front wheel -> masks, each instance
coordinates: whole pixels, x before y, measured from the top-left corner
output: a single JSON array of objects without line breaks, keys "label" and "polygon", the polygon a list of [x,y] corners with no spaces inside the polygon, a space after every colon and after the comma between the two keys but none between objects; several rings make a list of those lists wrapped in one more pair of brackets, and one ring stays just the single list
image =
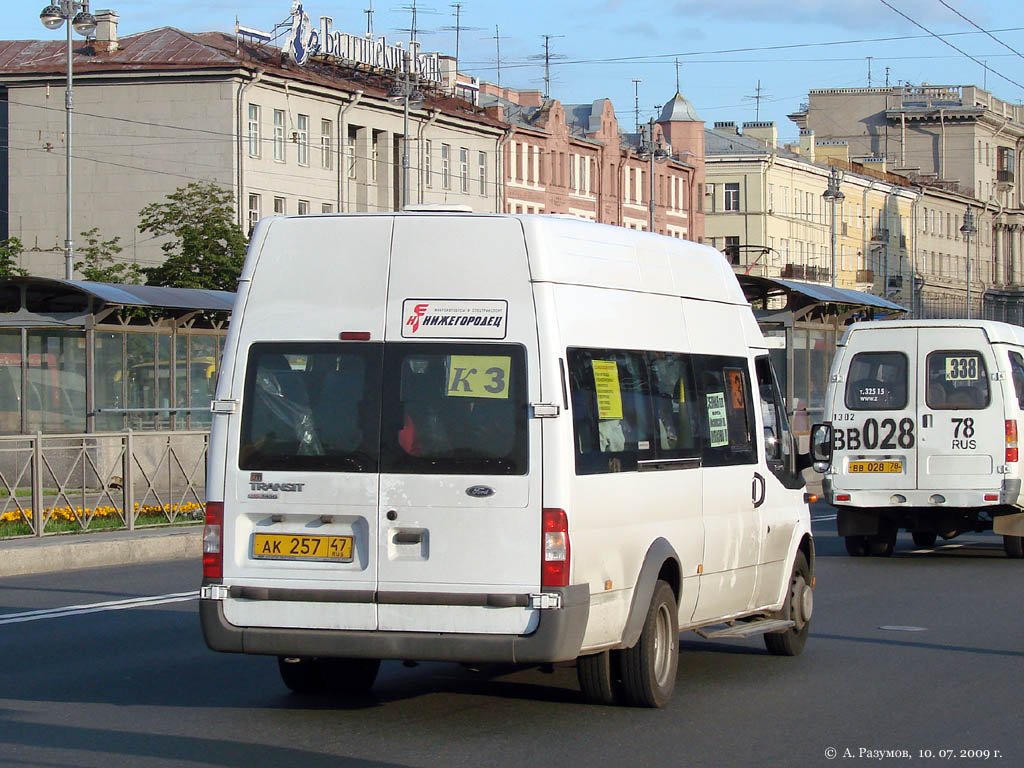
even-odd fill
[{"label": "front wheel", "polygon": [[916,547],[923,548],[930,548],[934,546],[937,539],[937,534],[933,531],[914,531],[912,534],[913,541]]},{"label": "front wheel", "polygon": [[850,556],[857,557],[861,557],[867,555],[868,551],[868,536],[857,535],[859,536],[844,536],[846,550]]},{"label": "front wheel", "polygon": [[376,659],[328,658],[310,657],[302,658],[278,657],[279,669],[284,684],[294,692],[302,694],[359,694],[367,692],[372,686],[377,676],[381,661]]},{"label": "front wheel", "polygon": [[798,551],[795,560],[790,582],[790,588],[780,618],[795,621],[794,626],[782,632],[768,633],[763,636],[767,650],[774,655],[796,656],[801,653],[805,645],[809,630],[809,624],[813,609],[813,594],[810,571],[807,559],[803,552]]},{"label": "front wheel", "polygon": [[1024,558],[1024,536],[1003,535],[1003,539],[1004,547],[1007,557],[1014,559]]},{"label": "front wheel", "polygon": [[640,638],[633,647],[620,651],[623,698],[628,705],[655,708],[665,706],[673,693],[678,664],[679,639],[678,620],[678,605],[676,596],[669,584],[660,580],[656,584]]},{"label": "front wheel", "polygon": [[878,534],[868,537],[868,548],[872,556],[881,557],[889,557],[894,553],[898,530],[895,526],[884,527],[880,525],[880,530]]}]

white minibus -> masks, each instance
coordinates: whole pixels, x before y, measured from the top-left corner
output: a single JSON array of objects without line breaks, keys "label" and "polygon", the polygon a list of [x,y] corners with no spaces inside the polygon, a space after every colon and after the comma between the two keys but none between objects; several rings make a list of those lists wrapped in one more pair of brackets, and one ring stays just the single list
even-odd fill
[{"label": "white minibus", "polygon": [[771,653],[796,655],[804,646],[812,610],[814,552],[800,463],[774,378],[766,345],[732,270],[720,252],[694,243],[565,217],[416,212],[265,218],[255,229],[240,282],[216,393],[209,457],[201,617],[206,642],[214,650],[277,656],[283,682],[294,691],[356,692],[371,687],[382,659],[533,664],[575,661],[581,689],[590,701],[661,707],[674,688],[680,628],[720,637],[763,635]]},{"label": "white minibus", "polygon": [[1002,535],[1007,555],[1021,558],[1024,519],[1017,432],[1024,400],[1024,328],[1000,322],[976,320],[904,320],[856,323],[848,328],[836,350],[826,395],[825,424],[815,426],[812,439],[816,469],[824,472],[823,494],[838,510],[837,525],[851,555],[887,556],[893,553],[899,529],[909,530],[917,547],[932,547],[939,536],[946,540],[963,533],[990,530]]}]

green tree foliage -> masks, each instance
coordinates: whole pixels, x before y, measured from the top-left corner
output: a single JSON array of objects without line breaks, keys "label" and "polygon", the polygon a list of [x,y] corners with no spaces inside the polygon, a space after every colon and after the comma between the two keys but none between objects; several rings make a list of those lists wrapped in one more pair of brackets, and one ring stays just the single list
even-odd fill
[{"label": "green tree foliage", "polygon": [[23,246],[20,240],[15,237],[11,237],[4,240],[0,240],[0,278],[6,278],[18,276],[26,276],[29,272],[17,266],[17,261],[23,251]]},{"label": "green tree foliage", "polygon": [[150,204],[140,211],[140,232],[172,238],[160,246],[167,257],[159,267],[143,268],[149,285],[215,289],[234,291],[244,262],[247,238],[236,222],[232,193],[210,182],[193,182],[171,193],[164,202]]},{"label": "green tree foliage", "polygon": [[88,244],[79,250],[84,260],[75,263],[74,268],[79,271],[86,280],[99,282],[139,284],[143,277],[141,269],[135,264],[114,262],[115,255],[123,250],[119,243],[120,238],[116,235],[112,240],[101,241],[98,228],[94,228],[81,234]]}]

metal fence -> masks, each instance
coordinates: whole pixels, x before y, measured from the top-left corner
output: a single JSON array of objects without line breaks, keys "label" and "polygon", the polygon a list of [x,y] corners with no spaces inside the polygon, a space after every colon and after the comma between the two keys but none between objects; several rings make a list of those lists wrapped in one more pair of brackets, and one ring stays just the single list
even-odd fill
[{"label": "metal fence", "polygon": [[201,520],[204,511],[206,463],[209,439],[209,431],[141,432],[129,431],[85,434],[0,436],[0,537],[37,536],[92,530],[125,530]]}]

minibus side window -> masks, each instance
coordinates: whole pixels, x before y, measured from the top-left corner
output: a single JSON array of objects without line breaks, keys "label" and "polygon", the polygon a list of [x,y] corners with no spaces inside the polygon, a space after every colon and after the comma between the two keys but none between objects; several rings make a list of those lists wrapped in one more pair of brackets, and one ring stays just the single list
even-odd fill
[{"label": "minibus side window", "polygon": [[987,370],[981,353],[975,350],[945,350],[930,353],[927,358],[927,373],[926,402],[929,408],[937,410],[976,410],[986,408],[990,401],[990,395]]},{"label": "minibus side window", "polygon": [[[638,460],[653,459],[660,439],[655,432],[654,400],[664,400],[652,394],[645,352],[601,349],[568,349],[568,359],[576,451],[576,474],[593,474],[636,470]],[[665,434],[666,445],[678,439]]]},{"label": "minibus side window", "polygon": [[701,452],[700,436],[696,394],[692,378],[692,368],[689,356],[677,353],[647,352],[647,359],[651,375],[652,401],[654,407],[655,451],[657,459],[690,458],[699,457]]},{"label": "minibus side window", "polygon": [[907,377],[908,366],[907,357],[901,352],[888,351],[884,352],[864,352],[856,354],[851,361],[847,377],[845,396],[846,407],[854,411],[889,410],[900,410],[906,407],[908,394]]},{"label": "minibus side window", "polygon": [[[789,426],[776,379],[768,355],[756,358],[755,362],[765,434],[766,458],[769,469],[788,487],[799,477],[794,468],[794,447],[793,436]],[[802,487],[802,483],[794,487]]]},{"label": "minibus side window", "polygon": [[1009,355],[1011,366],[1011,374],[1014,388],[1018,403],[1018,407],[1024,408],[1024,358],[1020,353],[1010,350]]},{"label": "minibus side window", "polygon": [[757,455],[754,431],[755,419],[746,358],[705,355],[694,355],[693,361],[699,407],[703,423],[703,441],[702,462],[704,466],[719,466],[757,463]]}]

